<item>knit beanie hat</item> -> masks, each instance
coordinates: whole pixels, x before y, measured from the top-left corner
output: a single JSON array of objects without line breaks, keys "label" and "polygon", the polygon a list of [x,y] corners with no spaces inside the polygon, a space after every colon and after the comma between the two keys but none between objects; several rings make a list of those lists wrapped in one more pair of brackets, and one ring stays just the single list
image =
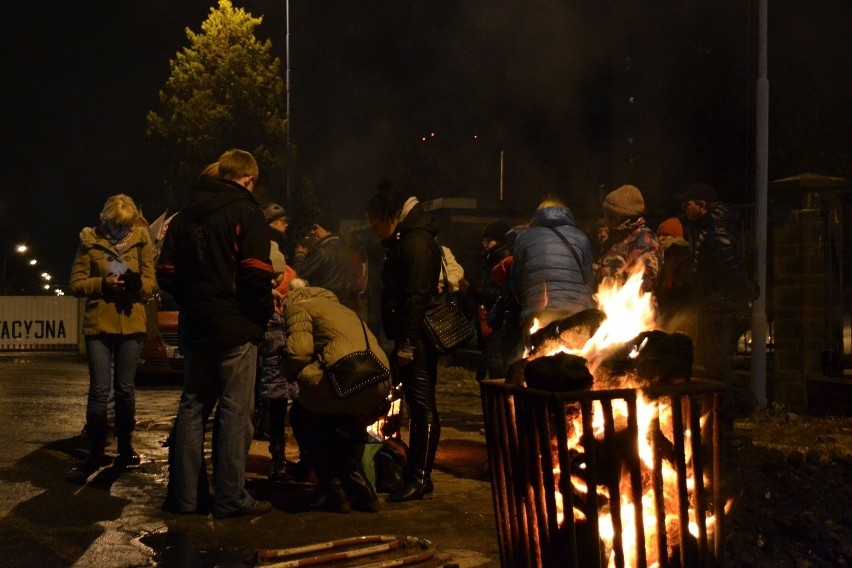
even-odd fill
[{"label": "knit beanie hat", "polygon": [[482,232],[482,239],[494,240],[502,244],[505,240],[506,234],[511,228],[510,223],[504,219],[498,219],[486,225]]},{"label": "knit beanie hat", "polygon": [[324,212],[317,215],[314,219],[313,223],[321,227],[331,233],[338,234],[340,230],[340,222],[337,216],[330,212]]},{"label": "knit beanie hat", "polygon": [[668,236],[679,237],[683,238],[683,227],[681,221],[676,217],[665,219],[658,227],[656,232],[659,237]]},{"label": "knit beanie hat", "polygon": [[602,205],[604,212],[616,217],[623,217],[628,218],[635,217],[642,214],[645,208],[644,200],[640,191],[637,187],[630,185],[623,185],[607,195]]},{"label": "knit beanie hat", "polygon": [[287,217],[287,213],[285,209],[280,205],[274,202],[270,202],[263,207],[263,214],[268,224],[278,219],[282,218]]}]

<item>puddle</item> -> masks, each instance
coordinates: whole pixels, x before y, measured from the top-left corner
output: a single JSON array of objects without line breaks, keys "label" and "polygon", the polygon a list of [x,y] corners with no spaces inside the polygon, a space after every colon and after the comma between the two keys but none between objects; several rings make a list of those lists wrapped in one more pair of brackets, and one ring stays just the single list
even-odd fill
[{"label": "puddle", "polygon": [[139,540],[154,552],[153,559],[157,566],[190,568],[195,567],[245,568],[247,561],[251,559],[253,552],[244,549],[230,548],[196,549],[196,546],[186,535],[173,531],[153,533],[144,537]]}]

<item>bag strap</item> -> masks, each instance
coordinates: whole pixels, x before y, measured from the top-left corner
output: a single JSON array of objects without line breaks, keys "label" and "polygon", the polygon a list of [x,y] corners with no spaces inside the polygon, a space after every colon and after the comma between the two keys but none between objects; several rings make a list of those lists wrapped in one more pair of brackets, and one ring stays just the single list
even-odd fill
[{"label": "bag strap", "polygon": [[447,265],[446,258],[443,249],[443,247],[436,241],[441,257],[441,271],[442,277],[444,284],[444,292],[449,293],[450,288],[447,271]]},{"label": "bag strap", "polygon": [[372,353],[372,351],[370,347],[365,324],[363,320],[359,317],[359,321],[361,325],[364,336],[366,347],[365,345],[365,350]]},{"label": "bag strap", "polygon": [[580,259],[578,254],[575,248],[569,240],[560,232],[552,226],[548,226],[547,228],[554,232],[563,242],[567,246],[574,258],[576,262],[582,278],[584,284],[588,286],[585,273]]}]

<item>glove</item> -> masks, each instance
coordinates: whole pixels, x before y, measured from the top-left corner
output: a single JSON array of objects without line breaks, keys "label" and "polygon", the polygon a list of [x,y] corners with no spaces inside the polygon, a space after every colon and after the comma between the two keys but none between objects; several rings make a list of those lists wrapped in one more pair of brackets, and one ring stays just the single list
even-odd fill
[{"label": "glove", "polygon": [[140,272],[139,273],[129,269],[121,275],[120,275],[118,279],[124,282],[124,287],[125,291],[132,294],[136,294],[141,290],[142,284]]},{"label": "glove", "polygon": [[396,354],[397,362],[400,367],[406,366],[412,363],[414,358],[414,347],[408,340],[404,340],[398,347]]}]

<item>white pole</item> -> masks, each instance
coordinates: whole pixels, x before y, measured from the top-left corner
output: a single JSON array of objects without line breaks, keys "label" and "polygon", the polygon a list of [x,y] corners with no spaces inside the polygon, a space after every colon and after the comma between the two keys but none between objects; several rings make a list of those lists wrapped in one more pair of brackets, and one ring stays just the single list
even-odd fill
[{"label": "white pole", "polygon": [[769,105],[769,85],[767,77],[767,0],[759,0],[759,49],[758,76],[756,88],[756,154],[755,177],[755,231],[756,261],[755,274],[761,291],[760,296],[753,304],[752,321],[752,388],[759,404],[765,408],[766,404],[766,348],[767,338],[766,295],[767,236],[768,141],[769,135],[768,115]]}]

